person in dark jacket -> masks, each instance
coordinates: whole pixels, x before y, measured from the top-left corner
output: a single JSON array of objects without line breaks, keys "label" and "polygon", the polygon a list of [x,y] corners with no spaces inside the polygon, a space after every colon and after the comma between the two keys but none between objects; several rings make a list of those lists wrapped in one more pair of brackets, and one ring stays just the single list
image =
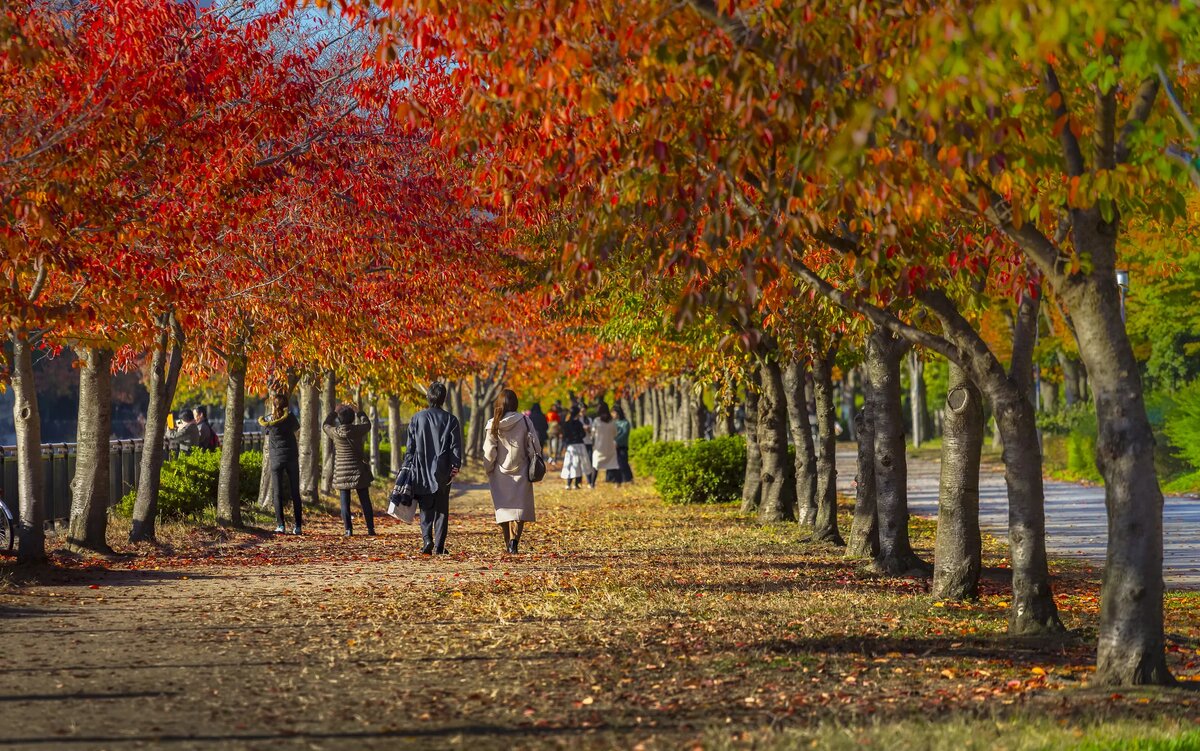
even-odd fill
[{"label": "person in dark jacket", "polygon": [[446,387],[440,383],[434,383],[427,389],[427,408],[415,414],[409,422],[405,460],[412,469],[414,498],[419,507],[423,542],[422,554],[444,554],[448,517],[450,485],[462,465],[462,430],[456,417],[442,409],[446,395]]},{"label": "person in dark jacket", "polygon": [[205,450],[216,450],[219,446],[219,440],[215,431],[212,426],[208,421],[206,408],[202,406],[198,406],[192,409],[193,417],[193,423],[196,427],[198,432],[198,439],[197,448]]},{"label": "person in dark jacket", "polygon": [[167,431],[167,437],[180,455],[189,454],[200,446],[200,433],[197,425],[193,420],[193,410],[185,409],[179,412],[177,416],[176,427]]},{"label": "person in dark jacket", "polygon": [[291,412],[286,394],[277,394],[272,397],[272,412],[258,420],[268,440],[269,465],[267,469],[272,473],[272,493],[277,524],[276,533],[282,533],[286,530],[283,512],[283,488],[286,480],[291,497],[294,515],[293,534],[300,535],[302,526],[302,504],[299,481],[299,450],[297,434],[300,427],[298,420]]},{"label": "person in dark jacket", "polygon": [[540,407],[540,403],[534,402],[531,406],[528,416],[533,425],[541,446],[545,446],[548,440],[548,429],[549,425],[547,417]]},{"label": "person in dark jacket", "polygon": [[363,512],[368,536],[375,535],[373,508],[369,496],[369,488],[374,478],[364,452],[363,439],[371,429],[371,422],[366,414],[348,405],[343,405],[328,415],[323,424],[323,433],[333,441],[334,457],[333,487],[340,491],[341,511],[346,536],[352,536],[352,528],[350,504],[352,491],[356,492]]}]

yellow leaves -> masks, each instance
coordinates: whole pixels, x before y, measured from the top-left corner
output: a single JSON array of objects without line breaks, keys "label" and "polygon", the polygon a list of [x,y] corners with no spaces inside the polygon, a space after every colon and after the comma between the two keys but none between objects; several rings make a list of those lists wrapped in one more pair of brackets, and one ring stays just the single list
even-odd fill
[{"label": "yellow leaves", "polygon": [[1043,677],[1047,675],[1047,671],[1040,666],[1036,666],[1031,669],[1031,673],[1036,676]]}]

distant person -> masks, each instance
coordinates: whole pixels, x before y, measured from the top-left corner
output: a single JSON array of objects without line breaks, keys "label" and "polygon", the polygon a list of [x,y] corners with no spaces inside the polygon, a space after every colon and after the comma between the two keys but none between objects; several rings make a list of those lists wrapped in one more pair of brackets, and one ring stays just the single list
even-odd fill
[{"label": "distant person", "polygon": [[615,441],[618,465],[618,470],[608,470],[606,478],[607,482],[620,484],[633,482],[634,478],[629,459],[629,438],[632,428],[630,421],[626,417],[622,408],[618,406],[613,409],[616,429]]},{"label": "distant person", "polygon": [[283,493],[286,480],[292,503],[294,520],[293,535],[300,535],[302,528],[302,504],[299,481],[299,451],[297,435],[300,427],[299,422],[290,410],[287,394],[277,393],[271,399],[272,407],[270,412],[259,420],[268,440],[269,470],[272,476],[272,495],[277,524],[276,533],[283,533],[285,529],[285,520],[283,512]]},{"label": "distant person", "polygon": [[580,417],[579,408],[573,407],[563,425],[563,442],[565,446],[565,450],[560,477],[566,481],[567,490],[581,488],[583,479],[592,475],[592,467],[590,459],[590,451],[584,442],[585,436],[585,429]]},{"label": "distant person", "polygon": [[198,426],[194,420],[193,410],[184,409],[177,414],[175,427],[167,430],[167,437],[180,455],[187,455],[200,446],[200,434]]},{"label": "distant person", "polygon": [[539,441],[539,445],[545,445],[548,439],[548,417],[543,413],[539,402],[534,402],[531,406],[528,415],[533,426]]},{"label": "distant person", "polygon": [[506,388],[495,402],[492,418],[486,423],[483,449],[484,463],[495,511],[495,518],[502,531],[507,551],[511,554],[517,554],[525,523],[536,521],[533,487],[529,474],[531,459],[541,452],[541,444],[531,418],[517,412],[517,394]]},{"label": "distant person", "polygon": [[596,418],[592,421],[592,430],[594,447],[593,452],[593,471],[589,481],[590,486],[594,487],[600,471],[606,471],[606,482],[610,481],[611,473],[619,470],[616,441],[617,428],[612,415],[605,402],[600,401],[597,410]]},{"label": "distant person", "polygon": [[420,511],[423,554],[445,554],[451,480],[459,473],[462,462],[462,430],[456,417],[442,409],[446,395],[446,387],[440,383],[433,383],[427,390],[427,408],[415,414],[409,422],[406,455],[413,472],[413,492]]},{"label": "distant person", "polygon": [[565,415],[561,402],[556,400],[547,415],[548,426],[547,431],[549,442],[549,463],[556,463],[561,460],[562,446],[562,425]]},{"label": "distant person", "polygon": [[194,421],[199,434],[197,448],[205,450],[216,450],[220,444],[219,439],[216,432],[208,421],[206,408],[203,406],[197,406],[192,409]]},{"label": "distant person", "polygon": [[340,504],[345,536],[352,536],[351,497],[352,491],[356,493],[363,513],[368,536],[375,536],[373,507],[370,500],[369,489],[374,478],[363,448],[363,440],[371,428],[371,421],[366,414],[350,405],[340,405],[337,410],[326,417],[323,426],[323,433],[333,442],[334,456],[333,487],[340,491]]}]

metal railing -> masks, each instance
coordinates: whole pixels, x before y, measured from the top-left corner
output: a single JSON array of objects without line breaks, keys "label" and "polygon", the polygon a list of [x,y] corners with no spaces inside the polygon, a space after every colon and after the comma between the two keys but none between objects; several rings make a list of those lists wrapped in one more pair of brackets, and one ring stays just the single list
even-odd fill
[{"label": "metal railing", "polygon": [[[42,444],[42,464],[44,475],[44,487],[43,492],[46,518],[51,525],[69,518],[72,497],[70,483],[74,476],[77,462],[77,443]],[[144,439],[115,440],[110,441],[109,476],[110,503],[115,505],[129,492],[137,487],[138,475],[144,444]],[[2,457],[2,483],[3,495],[14,514],[18,514],[18,472],[15,446],[0,446]],[[243,436],[243,451],[262,449],[264,437],[261,432],[248,432]],[[166,439],[163,446],[168,459],[176,457],[179,451]]]}]

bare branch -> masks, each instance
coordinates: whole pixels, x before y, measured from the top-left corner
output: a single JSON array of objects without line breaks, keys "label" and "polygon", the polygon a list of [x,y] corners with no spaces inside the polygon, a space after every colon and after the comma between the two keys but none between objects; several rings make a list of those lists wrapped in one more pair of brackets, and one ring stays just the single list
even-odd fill
[{"label": "bare branch", "polygon": [[1127,120],[1122,128],[1115,152],[1115,160],[1119,164],[1128,162],[1131,152],[1129,141],[1134,131],[1148,119],[1159,89],[1159,79],[1152,76],[1143,80],[1136,93]]},{"label": "bare branch", "polygon": [[1071,116],[1058,78],[1053,66],[1046,64],[1044,74],[1044,82],[1050,102],[1051,111],[1055,118],[1054,127],[1059,130],[1058,136],[1064,153],[1067,174],[1073,177],[1081,176],[1085,169],[1082,153],[1077,139],[1071,127]]}]

